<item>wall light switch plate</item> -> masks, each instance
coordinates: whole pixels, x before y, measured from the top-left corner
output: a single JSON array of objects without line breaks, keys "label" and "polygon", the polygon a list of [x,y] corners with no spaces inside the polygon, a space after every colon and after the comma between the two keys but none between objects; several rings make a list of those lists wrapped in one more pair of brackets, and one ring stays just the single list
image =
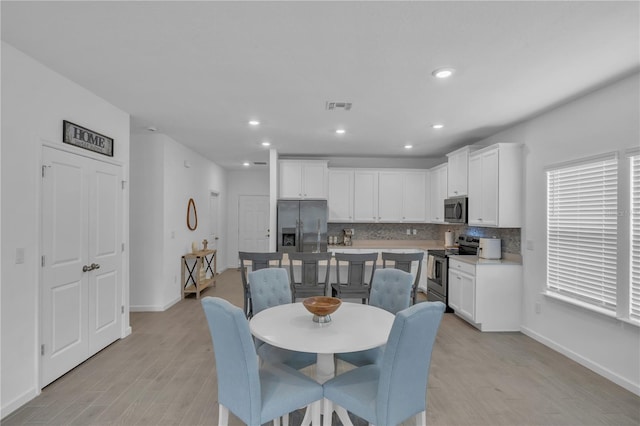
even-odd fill
[{"label": "wall light switch plate", "polygon": [[529,250],[534,250],[534,244],[533,240],[526,240],[526,249]]},{"label": "wall light switch plate", "polygon": [[15,263],[18,264],[23,264],[25,260],[25,249],[23,248],[16,248]]}]

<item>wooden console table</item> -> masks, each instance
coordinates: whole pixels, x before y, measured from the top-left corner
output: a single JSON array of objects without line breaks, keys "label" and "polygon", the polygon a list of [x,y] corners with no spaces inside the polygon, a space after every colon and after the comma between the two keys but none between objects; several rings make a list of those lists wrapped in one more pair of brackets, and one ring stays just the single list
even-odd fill
[{"label": "wooden console table", "polygon": [[[201,250],[196,252],[186,254],[182,256],[181,269],[182,298],[184,299],[187,294],[195,293],[198,300],[201,292],[211,286],[215,286],[217,270],[217,250]],[[204,269],[203,277],[200,274],[200,268]],[[210,273],[210,278],[206,278],[207,273]]]}]

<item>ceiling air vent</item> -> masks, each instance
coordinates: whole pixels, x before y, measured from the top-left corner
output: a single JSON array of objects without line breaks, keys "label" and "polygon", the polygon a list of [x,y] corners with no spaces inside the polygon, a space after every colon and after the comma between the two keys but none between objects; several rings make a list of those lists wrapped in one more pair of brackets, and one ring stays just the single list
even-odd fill
[{"label": "ceiling air vent", "polygon": [[267,162],[259,161],[254,161],[254,165],[259,166],[266,166],[267,164]]},{"label": "ceiling air vent", "polygon": [[326,110],[337,110],[341,109],[345,111],[349,111],[352,107],[352,103],[350,102],[331,102],[327,101],[326,104]]}]

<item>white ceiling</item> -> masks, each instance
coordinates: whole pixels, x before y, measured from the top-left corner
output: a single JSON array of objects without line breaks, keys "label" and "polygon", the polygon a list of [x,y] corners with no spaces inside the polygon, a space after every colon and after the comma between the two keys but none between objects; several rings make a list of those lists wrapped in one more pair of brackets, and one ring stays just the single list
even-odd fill
[{"label": "white ceiling", "polygon": [[[132,133],[146,132],[149,125],[227,168],[237,168],[242,161],[265,161],[268,155],[260,143],[267,138],[282,156],[439,157],[456,148],[485,138],[504,128],[640,69],[639,2],[534,2],[507,1],[387,2],[215,2],[117,1],[26,2],[1,1],[2,39],[132,115]],[[437,80],[430,75],[433,70],[446,65],[458,70],[450,80]],[[326,111],[325,101],[353,102],[351,111]],[[250,118],[258,118],[262,124],[254,129],[246,124]],[[436,131],[429,126],[439,121],[446,128]],[[334,134],[337,127],[346,128],[346,135]],[[407,142],[415,145],[411,152],[402,148]]]}]

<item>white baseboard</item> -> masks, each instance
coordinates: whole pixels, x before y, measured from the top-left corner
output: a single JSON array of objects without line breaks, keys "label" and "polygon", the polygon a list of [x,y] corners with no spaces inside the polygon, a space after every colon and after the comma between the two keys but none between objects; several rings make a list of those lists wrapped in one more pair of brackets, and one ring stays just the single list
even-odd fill
[{"label": "white baseboard", "polygon": [[181,301],[181,296],[178,296],[178,297],[168,303],[164,306],[163,311],[168,309],[172,306]]},{"label": "white baseboard", "polygon": [[537,333],[526,327],[521,328],[522,333],[562,354],[576,362],[591,370],[633,393],[640,396],[640,384],[634,383],[604,367],[553,341]]},{"label": "white baseboard", "polygon": [[132,312],[161,312],[165,310],[164,307],[160,306],[152,305],[131,305],[129,309],[131,313]]},{"label": "white baseboard", "polygon": [[131,305],[129,309],[131,313],[132,312],[161,312],[165,311],[180,301],[182,297],[177,297],[177,298],[162,306],[156,305]]},{"label": "white baseboard", "polygon": [[8,416],[28,402],[35,398],[40,394],[40,389],[32,388],[18,397],[8,403],[4,406],[0,408],[0,419],[4,420],[4,418]]}]

